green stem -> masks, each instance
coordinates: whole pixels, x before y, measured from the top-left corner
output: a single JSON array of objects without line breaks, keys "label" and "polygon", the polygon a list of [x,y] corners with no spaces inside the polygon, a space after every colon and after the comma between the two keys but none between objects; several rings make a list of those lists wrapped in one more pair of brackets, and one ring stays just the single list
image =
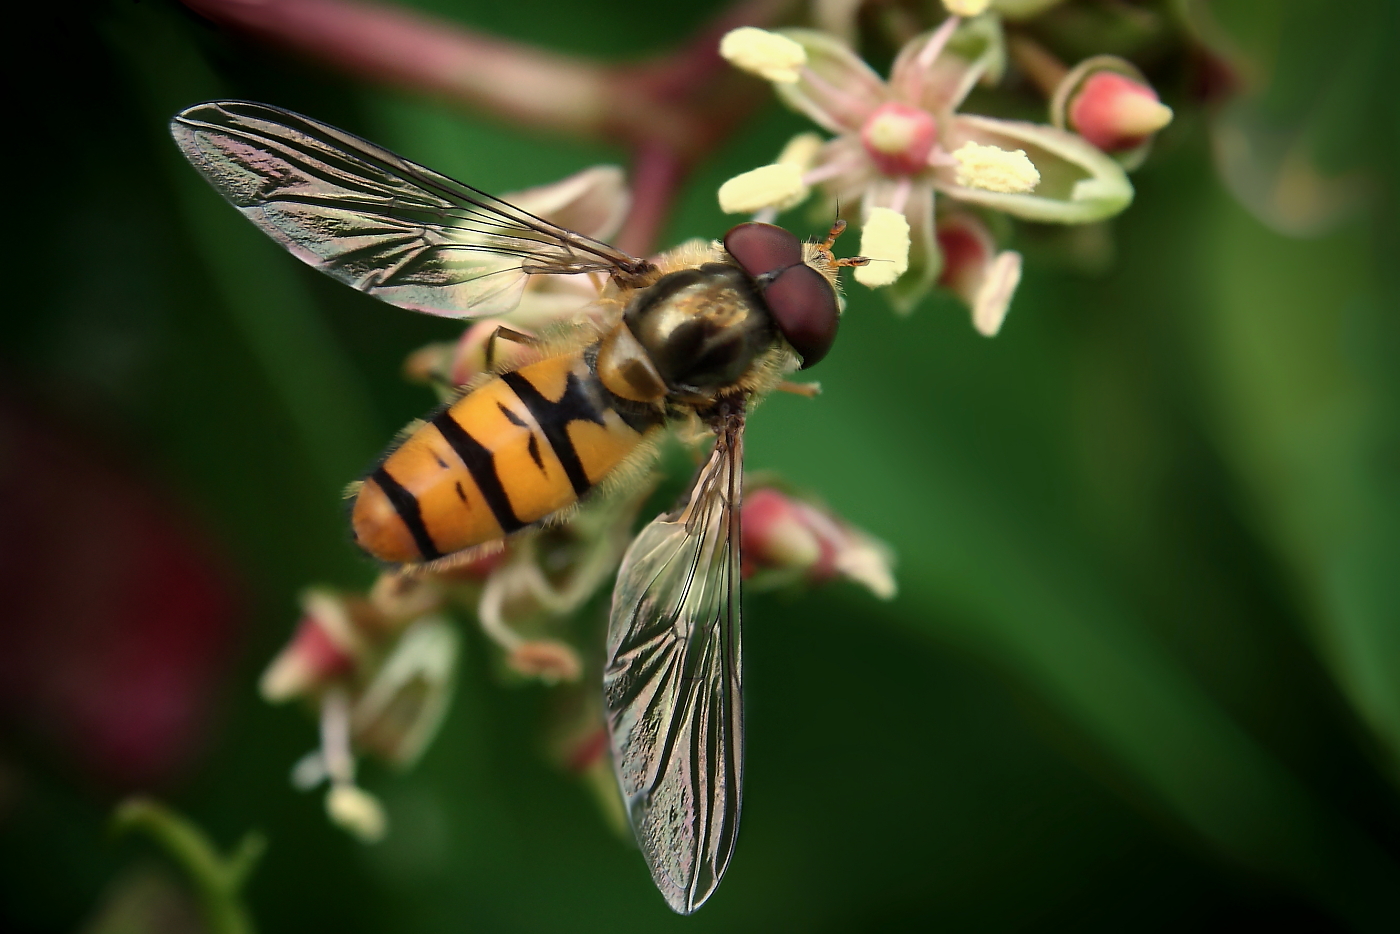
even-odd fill
[{"label": "green stem", "polygon": [[265,837],[257,831],[249,831],[227,857],[221,856],[207,835],[187,819],[152,799],[132,798],[121,803],[114,813],[113,826],[118,835],[140,830],[155,840],[186,873],[193,887],[209,934],[254,934],[255,926],[240,896],[241,888],[267,846]]}]

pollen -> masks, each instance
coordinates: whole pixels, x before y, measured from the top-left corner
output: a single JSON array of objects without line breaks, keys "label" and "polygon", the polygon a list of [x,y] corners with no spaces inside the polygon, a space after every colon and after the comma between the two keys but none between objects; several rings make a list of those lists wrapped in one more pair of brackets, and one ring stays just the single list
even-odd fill
[{"label": "pollen", "polygon": [[1039,172],[1023,150],[1007,151],[994,146],[968,142],[951,154],[957,161],[956,180],[959,185],[1001,193],[1024,193],[1032,191],[1040,181]]},{"label": "pollen", "polygon": [[741,70],[748,71],[774,83],[793,83],[797,81],[800,71],[807,61],[806,52],[800,44],[782,35],[754,27],[741,27],[728,32],[721,41],[719,50],[722,57]]},{"label": "pollen", "polygon": [[904,215],[889,208],[877,207],[872,209],[862,231],[860,253],[871,260],[867,265],[856,267],[854,273],[856,280],[867,287],[874,288],[890,285],[907,271],[910,245],[910,227]]},{"label": "pollen", "polygon": [[990,4],[990,0],[943,0],[943,4],[950,14],[961,17],[971,17],[979,15],[985,11]]},{"label": "pollen", "polygon": [[752,170],[731,178],[720,187],[718,197],[721,210],[727,213],[751,213],[765,208],[789,206],[805,199],[808,190],[802,180],[802,169],[793,164],[780,162]]},{"label": "pollen", "polygon": [[382,807],[376,798],[353,784],[345,783],[334,783],[326,797],[326,810],[332,821],[347,830],[366,843],[376,843],[383,838],[387,829],[387,821]]}]

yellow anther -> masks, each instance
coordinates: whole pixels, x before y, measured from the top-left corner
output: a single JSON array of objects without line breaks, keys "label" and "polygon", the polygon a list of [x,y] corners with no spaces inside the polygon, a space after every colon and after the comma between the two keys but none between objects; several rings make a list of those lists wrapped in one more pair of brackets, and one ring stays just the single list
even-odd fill
[{"label": "yellow anther", "polygon": [[750,213],[770,207],[782,207],[798,203],[807,196],[807,188],[802,181],[803,172],[797,166],[780,162],[758,168],[731,178],[720,187],[718,197],[721,210],[727,213]]},{"label": "yellow anther", "polygon": [[987,9],[990,4],[990,0],[943,0],[943,4],[950,14],[961,17],[971,17],[979,15]]},{"label": "yellow anther", "polygon": [[776,161],[781,164],[794,166],[804,173],[811,169],[815,163],[825,141],[819,134],[811,132],[795,135],[786,145]]},{"label": "yellow anther", "polygon": [[868,219],[862,229],[860,254],[872,260],[867,265],[856,267],[854,273],[856,280],[867,287],[875,288],[890,285],[907,271],[910,245],[910,230],[908,222],[904,215],[889,208],[878,207],[871,209]]},{"label": "yellow anther", "polygon": [[741,27],[731,31],[722,38],[719,51],[724,58],[736,67],[776,83],[792,83],[797,81],[800,71],[807,61],[806,52],[800,44],[782,35],[754,27]]},{"label": "yellow anther", "polygon": [[951,154],[957,161],[956,180],[959,185],[1003,193],[1023,193],[1032,191],[1040,181],[1040,174],[1023,150],[1007,151],[994,146],[968,142]]}]

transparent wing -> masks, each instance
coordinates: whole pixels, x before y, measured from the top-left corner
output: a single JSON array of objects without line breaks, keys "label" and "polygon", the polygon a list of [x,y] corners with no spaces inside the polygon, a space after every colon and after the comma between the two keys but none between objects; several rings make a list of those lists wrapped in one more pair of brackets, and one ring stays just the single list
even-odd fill
[{"label": "transparent wing", "polygon": [[400,307],[454,317],[499,314],[514,308],[529,274],[597,272],[628,275],[643,271],[650,265],[603,243],[549,223],[506,202],[419,165],[344,131],[280,108],[244,101],[220,101],[196,105],[174,116],[170,128],[177,144],[196,169],[246,216],[296,256],[348,285]]},{"label": "transparent wing", "polygon": [[620,569],[610,617],[604,697],[614,765],[636,837],[659,889],[675,911],[689,915],[715,890],[731,858],[739,824],[743,767],[743,742],[739,589],[739,511],[742,480],[742,410],[716,424],[716,446],[679,511],[653,520],[630,546]]}]

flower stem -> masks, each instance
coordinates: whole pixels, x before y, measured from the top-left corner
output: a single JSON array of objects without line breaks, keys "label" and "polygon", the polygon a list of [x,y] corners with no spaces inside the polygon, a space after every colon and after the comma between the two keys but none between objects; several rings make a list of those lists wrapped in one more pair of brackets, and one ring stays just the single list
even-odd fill
[{"label": "flower stem", "polygon": [[738,0],[705,24],[681,47],[666,55],[638,63],[613,64],[545,50],[491,36],[398,7],[346,0],[280,0],[270,3],[241,0],[181,0],[185,5],[207,18],[355,74],[448,99],[523,126],[631,147],[634,154],[635,192],[633,213],[618,243],[632,252],[649,253],[668,216],[676,191],[692,167],[714,149],[760,101],[745,78],[732,70],[717,53],[720,36],[739,25],[768,25],[790,15],[797,0]]},{"label": "flower stem", "polygon": [[1008,36],[1007,41],[1008,52],[1015,63],[1031,80],[1047,99],[1053,97],[1059,85],[1069,70],[1067,66],[1036,40],[1024,34],[1015,33]]},{"label": "flower stem", "polygon": [[171,859],[185,871],[198,899],[207,930],[213,934],[254,934],[255,926],[241,898],[240,891],[266,848],[266,838],[256,830],[248,832],[228,856],[220,855],[206,834],[190,821],[160,803],[150,799],[135,797],[118,804],[111,823],[117,835],[140,830],[160,845]]}]

